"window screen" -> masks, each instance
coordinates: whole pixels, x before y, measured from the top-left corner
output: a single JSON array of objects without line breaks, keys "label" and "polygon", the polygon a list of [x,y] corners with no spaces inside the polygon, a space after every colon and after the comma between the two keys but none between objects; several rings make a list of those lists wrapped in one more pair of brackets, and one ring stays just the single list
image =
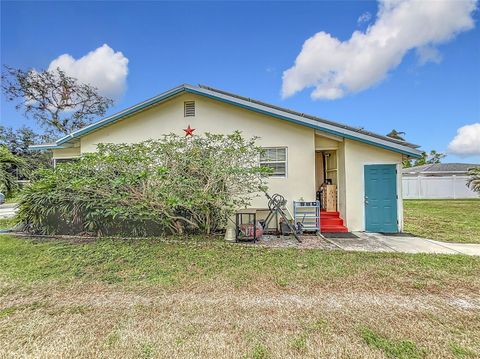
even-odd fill
[{"label": "window screen", "polygon": [[261,166],[268,167],[272,169],[273,171],[271,175],[273,177],[286,177],[287,169],[287,149],[284,147],[278,147],[276,148],[264,148],[264,152],[261,154],[260,163]]}]

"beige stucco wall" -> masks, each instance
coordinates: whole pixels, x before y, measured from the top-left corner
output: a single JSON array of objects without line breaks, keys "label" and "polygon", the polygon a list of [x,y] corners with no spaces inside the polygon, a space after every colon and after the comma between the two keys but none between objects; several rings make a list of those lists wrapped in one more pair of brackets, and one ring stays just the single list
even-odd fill
[{"label": "beige stucco wall", "polygon": [[345,187],[345,204],[340,199],[340,210],[344,216],[347,227],[352,231],[365,231],[364,208],[364,166],[370,164],[397,164],[397,193],[399,198],[397,211],[399,219],[399,230],[403,230],[403,215],[401,179],[401,170],[402,156],[401,154],[359,142],[346,139],[343,145],[345,165],[344,177]]},{"label": "beige stucco wall", "polygon": [[[239,129],[245,137],[259,136],[258,144],[264,147],[287,147],[287,178],[270,178],[268,184],[270,193],[280,193],[288,199],[290,209],[293,200],[297,200],[302,197],[306,200],[315,200],[315,137],[314,130],[301,126],[209,99],[191,94],[185,94],[153,108],[121,121],[81,138],[81,153],[96,151],[97,143],[131,143],[151,139],[159,138],[164,134],[172,132],[184,136],[184,129],[189,125],[197,130],[193,134],[201,134],[205,132],[218,133],[229,133]],[[196,117],[184,117],[184,101],[196,101]],[[252,203],[253,207],[262,208],[266,206],[265,196],[261,195]]]},{"label": "beige stucco wall", "polygon": [[[54,158],[68,158],[77,156],[82,153],[95,151],[98,143],[132,143],[150,139],[160,138],[164,134],[173,132],[183,136],[184,130],[188,125],[196,129],[194,134],[201,134],[205,132],[218,133],[229,133],[239,129],[245,137],[259,136],[258,144],[265,147],[287,147],[287,178],[269,178],[269,192],[282,194],[288,199],[290,210],[293,201],[302,198],[309,200],[315,200],[315,150],[336,150],[338,171],[338,208],[349,229],[353,231],[365,231],[364,208],[364,164],[397,164],[398,176],[397,180],[399,229],[403,228],[403,215],[401,177],[401,170],[402,155],[397,153],[356,141],[345,139],[336,140],[320,136],[311,129],[233,106],[217,101],[191,94],[184,94],[162,104],[103,128],[81,138],[80,147],[76,147],[53,151]],[[184,101],[196,101],[196,116],[184,118]],[[253,208],[264,208],[266,204],[265,196],[261,195],[252,202]]]},{"label": "beige stucco wall", "polygon": [[316,150],[329,150],[336,149],[338,148],[338,144],[339,142],[329,138],[323,137],[319,135],[315,135],[315,144]]},{"label": "beige stucco wall", "polygon": [[52,152],[52,157],[55,159],[65,159],[79,157],[81,153],[80,148],[81,147],[71,147],[69,148],[57,149],[53,149]]}]

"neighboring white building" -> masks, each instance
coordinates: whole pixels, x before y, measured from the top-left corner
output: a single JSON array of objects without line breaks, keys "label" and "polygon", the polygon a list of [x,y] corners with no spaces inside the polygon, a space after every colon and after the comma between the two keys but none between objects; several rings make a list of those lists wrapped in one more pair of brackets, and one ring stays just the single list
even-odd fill
[{"label": "neighboring white building", "polygon": [[[324,230],[336,231],[345,230],[344,224],[352,231],[377,231],[392,232],[401,231],[403,227],[402,176],[402,160],[409,158],[418,158],[421,154],[416,145],[338,123],[300,113],[204,86],[181,85],[160,95],[145,101],[70,134],[51,144],[36,145],[31,148],[52,150],[54,159],[58,161],[79,157],[84,153],[95,151],[98,143],[133,143],[160,137],[164,134],[173,133],[188,135],[187,128],[195,129],[193,135],[199,135],[206,132],[227,134],[239,129],[246,137],[259,136],[258,144],[267,149],[265,158],[261,159],[262,164],[274,168],[275,172],[269,181],[269,193],[281,193],[288,201],[289,206],[296,200],[314,201],[320,185],[327,180],[337,186],[338,218],[331,218],[322,225]],[[266,207],[265,196],[259,196],[252,204],[253,209]]]},{"label": "neighboring white building", "polygon": [[468,177],[467,173],[470,168],[480,167],[480,164],[450,163],[441,163],[437,164],[430,164],[403,169],[403,197],[406,199],[458,199],[479,198],[479,194],[475,192],[467,186]]}]

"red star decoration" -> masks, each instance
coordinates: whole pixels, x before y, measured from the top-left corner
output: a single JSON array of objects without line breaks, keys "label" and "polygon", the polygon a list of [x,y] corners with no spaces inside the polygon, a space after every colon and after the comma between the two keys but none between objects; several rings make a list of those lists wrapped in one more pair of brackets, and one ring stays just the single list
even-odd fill
[{"label": "red star decoration", "polygon": [[195,130],[193,127],[192,129],[190,125],[187,125],[189,126],[185,129],[182,130],[185,131],[186,135],[185,133],[185,136],[193,136],[193,131],[195,131]]}]

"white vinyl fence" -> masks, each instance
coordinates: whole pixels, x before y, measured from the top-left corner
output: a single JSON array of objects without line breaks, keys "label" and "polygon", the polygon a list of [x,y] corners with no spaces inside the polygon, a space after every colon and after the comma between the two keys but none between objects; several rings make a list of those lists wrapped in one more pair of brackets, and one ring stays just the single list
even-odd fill
[{"label": "white vinyl fence", "polygon": [[403,199],[456,199],[479,198],[479,194],[473,191],[465,185],[469,177],[452,175],[453,176],[433,177],[426,177],[422,176],[414,177],[403,177]]}]

